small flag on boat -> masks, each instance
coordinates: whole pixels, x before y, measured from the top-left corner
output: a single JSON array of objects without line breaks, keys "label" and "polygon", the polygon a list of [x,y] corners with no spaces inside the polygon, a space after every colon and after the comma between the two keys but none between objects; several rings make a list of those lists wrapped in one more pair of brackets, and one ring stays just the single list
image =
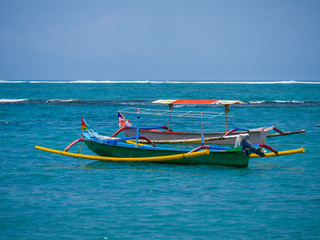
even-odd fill
[{"label": "small flag on boat", "polygon": [[83,131],[88,130],[88,127],[84,119],[82,117],[81,130]]},{"label": "small flag on boat", "polygon": [[120,113],[122,112],[118,111],[118,124],[119,128],[120,128],[125,125],[125,117]]},{"label": "small flag on boat", "polygon": [[131,123],[130,120],[126,120],[125,115],[124,117],[120,111],[119,109],[118,114],[118,124],[119,128],[126,127],[124,126],[129,126],[129,127],[133,125]]}]

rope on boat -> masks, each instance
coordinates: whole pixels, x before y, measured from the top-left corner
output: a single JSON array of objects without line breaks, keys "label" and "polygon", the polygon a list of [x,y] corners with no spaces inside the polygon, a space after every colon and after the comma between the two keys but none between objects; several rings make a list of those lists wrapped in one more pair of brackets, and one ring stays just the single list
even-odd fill
[{"label": "rope on boat", "polygon": [[101,140],[102,140],[99,134],[98,134],[91,129],[87,130],[95,137]]},{"label": "rope on boat", "polygon": [[85,141],[83,141],[79,147],[77,153],[78,155],[82,149],[84,145]]}]

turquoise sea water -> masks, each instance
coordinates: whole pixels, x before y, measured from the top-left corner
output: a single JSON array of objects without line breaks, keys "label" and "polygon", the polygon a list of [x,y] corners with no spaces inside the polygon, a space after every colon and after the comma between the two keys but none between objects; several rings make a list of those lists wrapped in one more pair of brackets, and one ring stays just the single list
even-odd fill
[{"label": "turquoise sea water", "polygon": [[[266,82],[261,84],[250,82],[235,83],[229,82],[199,82],[177,81],[173,83],[161,81],[125,81],[120,83],[109,81],[99,83],[92,81],[57,81],[53,82],[39,81],[0,81],[0,124],[2,131],[0,181],[0,239],[320,239],[320,159],[318,151],[320,136],[320,82]],[[250,128],[272,125],[284,131],[306,129],[307,133],[268,139],[268,144],[278,150],[294,149],[304,146],[307,151],[303,154],[284,156],[276,158],[251,159],[248,168],[236,168],[216,166],[192,166],[143,163],[113,163],[76,159],[38,151],[33,146],[38,145],[61,150],[74,140],[81,137],[80,126],[82,115],[92,128],[104,134],[111,135],[117,128],[117,110],[130,107],[166,110],[166,106],[151,104],[156,99],[231,99],[246,101],[246,105],[232,106],[229,121],[230,128],[236,126]],[[171,128],[175,130],[200,131],[199,119],[174,118]],[[140,122],[145,126],[167,124],[167,117],[143,115]],[[218,117],[211,120],[205,120],[205,131],[224,130],[224,117]],[[198,107],[177,106],[177,110],[194,110],[223,112],[222,106]],[[81,153],[92,154],[85,146]],[[128,117],[135,123],[135,114]]]}]

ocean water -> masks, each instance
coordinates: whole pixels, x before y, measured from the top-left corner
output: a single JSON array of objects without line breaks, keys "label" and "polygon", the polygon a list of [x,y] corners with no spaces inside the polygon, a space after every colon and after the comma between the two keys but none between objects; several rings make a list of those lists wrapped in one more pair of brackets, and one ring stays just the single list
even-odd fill
[{"label": "ocean water", "polygon": [[[0,125],[2,130],[0,180],[0,239],[289,239],[320,239],[320,158],[318,153],[320,136],[320,82],[303,81],[257,82],[245,81],[241,82],[179,81],[172,82],[160,81],[51,81],[0,81]],[[92,161],[56,155],[38,151],[33,146],[38,145],[61,150],[74,140],[81,137],[80,129],[81,117],[85,118],[90,127],[108,136],[117,130],[117,110],[122,109],[134,124],[137,118],[130,108],[167,110],[166,106],[151,103],[158,99],[232,99],[245,101],[245,105],[230,106],[229,128],[236,126],[250,128],[272,125],[286,131],[306,129],[307,133],[268,139],[268,144],[277,150],[284,150],[305,147],[306,153],[272,158],[251,159],[248,168],[237,168],[205,165],[193,166],[145,163],[123,163]],[[198,118],[185,118],[173,117],[171,127],[175,130],[199,131],[201,126]],[[205,120],[205,131],[225,130],[225,120],[223,116]],[[223,106],[177,106],[174,110],[184,110],[223,113]],[[141,115],[141,125],[148,126],[167,124],[167,118],[163,116]],[[81,152],[85,154],[94,154],[84,147]]]}]

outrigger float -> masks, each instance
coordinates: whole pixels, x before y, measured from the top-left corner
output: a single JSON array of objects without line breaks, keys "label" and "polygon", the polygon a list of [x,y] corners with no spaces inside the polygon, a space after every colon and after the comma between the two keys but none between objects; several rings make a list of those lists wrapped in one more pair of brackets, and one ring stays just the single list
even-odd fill
[{"label": "outrigger float", "polygon": [[[228,128],[228,114],[230,111],[230,105],[241,104],[245,104],[244,102],[236,100],[157,100],[152,103],[157,103],[169,105],[169,111],[164,112],[147,109],[139,109],[129,108],[124,110],[124,112],[131,113],[137,113],[138,111],[142,114],[167,115],[169,116],[168,126],[164,125],[156,126],[154,127],[140,128],[141,133],[146,137],[158,144],[162,143],[193,144],[197,144],[201,143],[201,132],[177,132],[172,130],[170,126],[171,124],[171,118],[173,106],[177,104],[182,105],[188,104],[197,105],[221,105],[225,107],[226,130],[221,132],[203,132],[203,139],[204,143],[210,144],[227,145],[234,144],[236,139],[239,134],[248,134],[249,141],[253,144],[261,143],[266,144],[267,137],[272,137],[303,133],[306,131],[304,129],[295,131],[284,132],[273,126],[261,127],[254,129],[239,128],[237,127],[230,130]],[[118,121],[119,129],[111,137],[115,137],[122,131],[126,137],[131,137],[136,135],[137,129],[119,110],[118,113]],[[201,113],[197,112],[188,111],[186,112],[178,112],[177,116],[190,117],[194,117],[196,113],[198,119]],[[220,117],[223,113],[212,115],[209,114],[209,118]],[[268,133],[273,130],[277,133]],[[144,143],[144,140],[140,141]]]},{"label": "outrigger float", "polygon": [[[305,152],[304,148],[297,149],[286,151],[277,151],[265,144],[253,145],[247,140],[247,136],[243,135],[238,135],[235,147],[227,147],[207,145],[203,144],[198,147],[191,149],[183,149],[158,147],[149,139],[139,134],[139,126],[137,129],[137,135],[134,137],[129,137],[120,139],[103,136],[88,128],[86,123],[82,118],[82,124],[81,128],[83,137],[74,141],[66,148],[62,151],[36,146],[36,149],[57,154],[80,158],[105,161],[128,162],[148,162],[161,163],[184,164],[200,164],[219,165],[237,167],[247,167],[249,163],[249,158],[262,157],[269,157],[278,156],[301,153]],[[100,156],[85,155],[79,153],[85,143],[89,149]],[[77,153],[71,153],[67,151],[76,144],[82,142]],[[140,139],[145,139],[152,145],[141,144],[137,141]],[[272,151],[266,154],[264,149],[268,149]]]}]

